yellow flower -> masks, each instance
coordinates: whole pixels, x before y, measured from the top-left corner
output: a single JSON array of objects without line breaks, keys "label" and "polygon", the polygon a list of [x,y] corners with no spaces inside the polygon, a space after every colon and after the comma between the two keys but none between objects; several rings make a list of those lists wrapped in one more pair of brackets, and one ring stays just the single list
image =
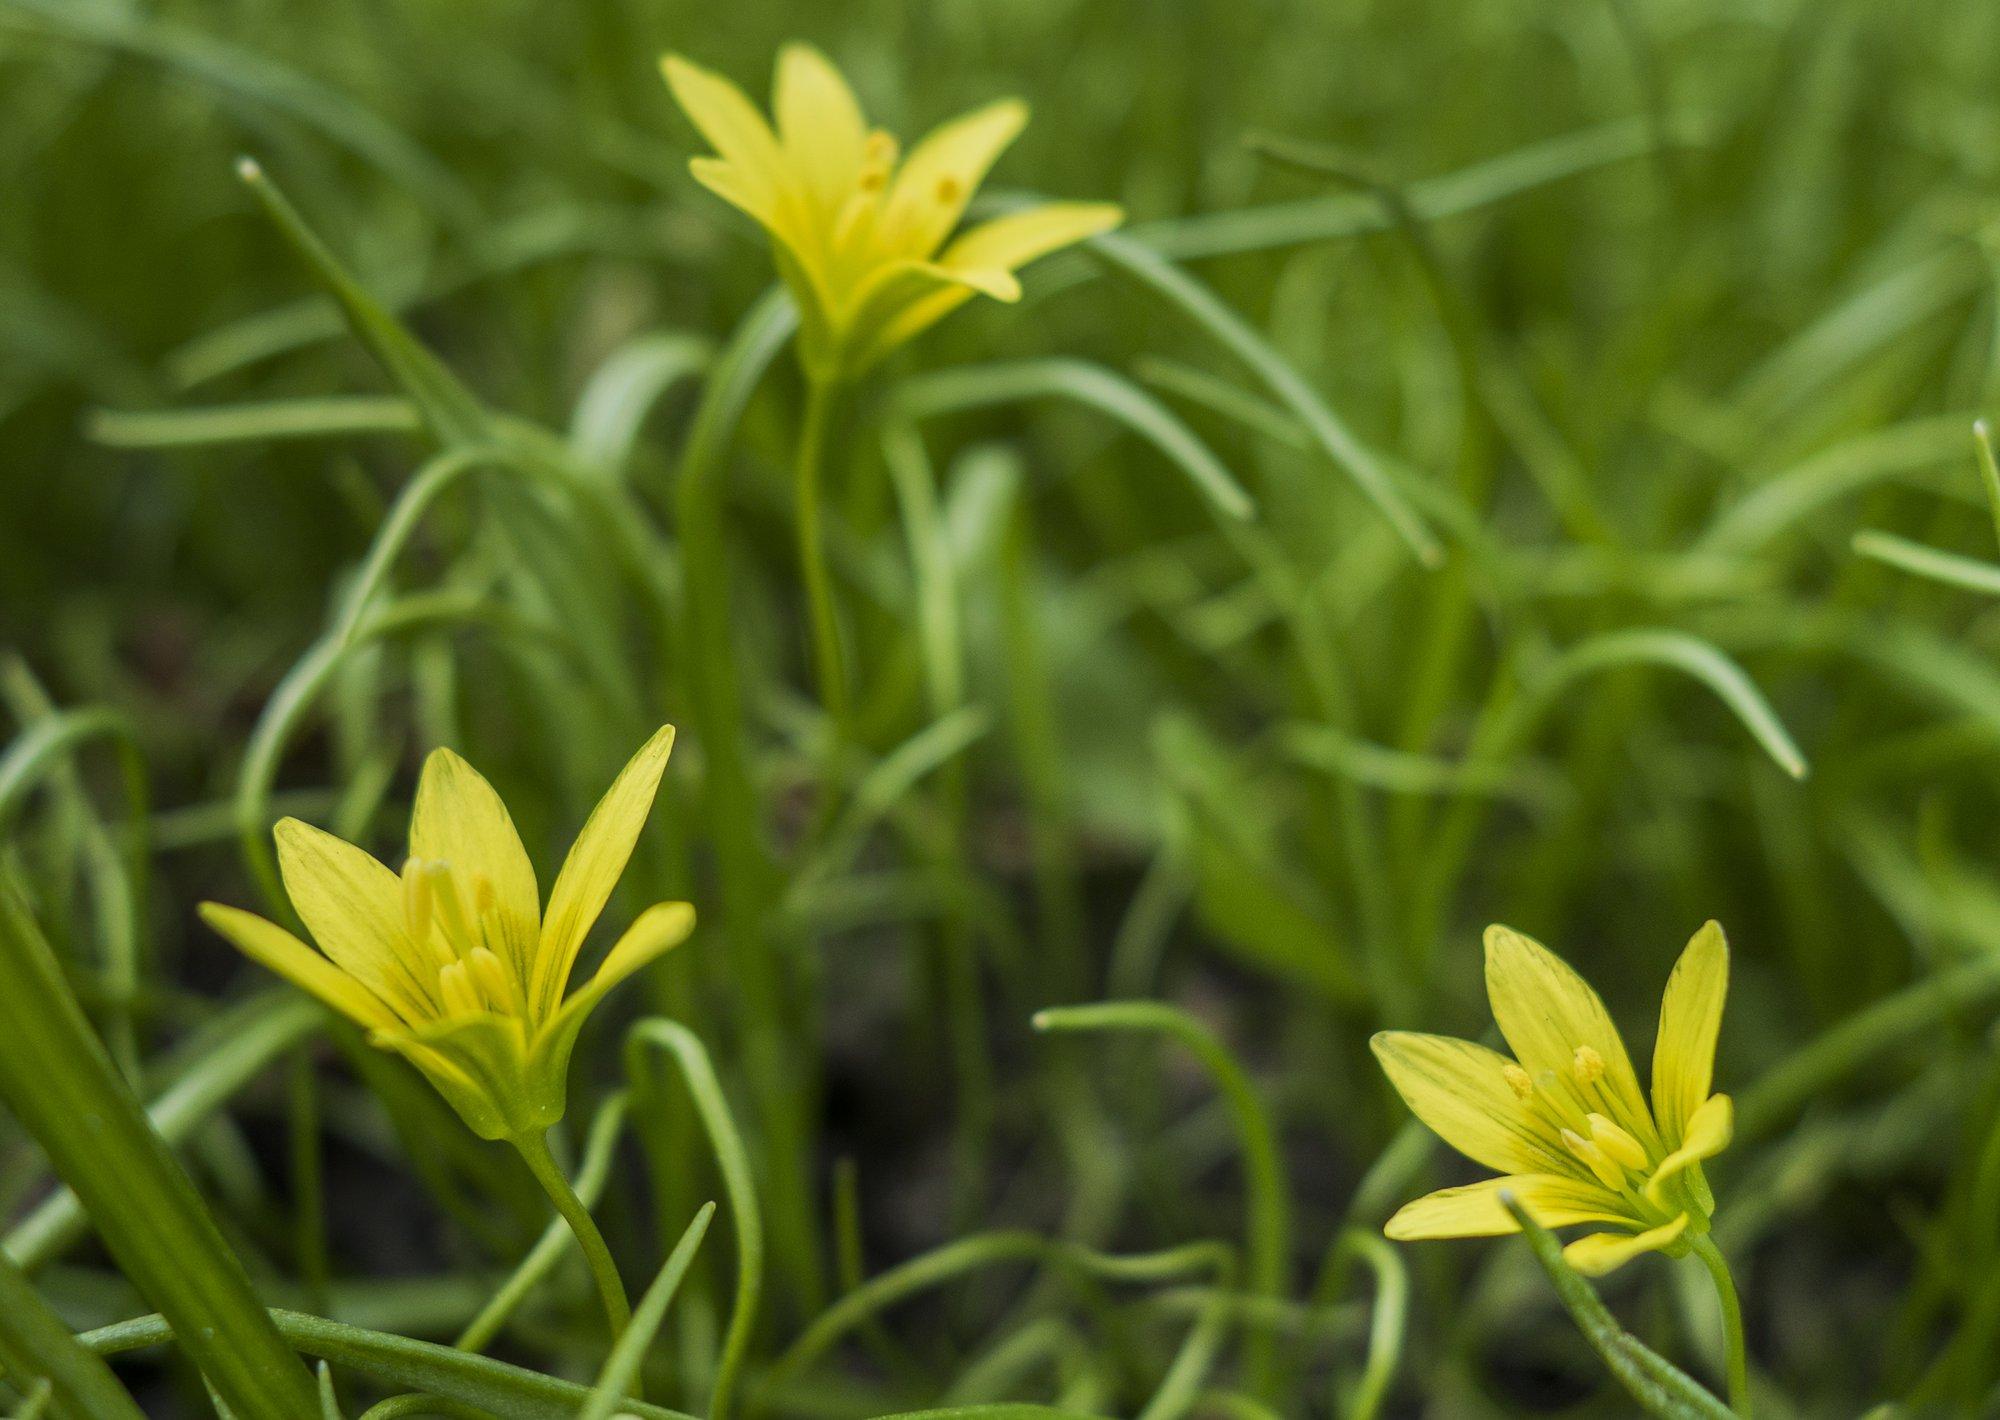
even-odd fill
[{"label": "yellow flower", "polygon": [[373,1044],[404,1055],[431,1080],[477,1134],[492,1140],[537,1137],[563,1114],[568,1059],[584,1019],[611,988],[688,936],[695,916],[686,902],[657,903],[632,922],[588,984],[563,1000],[576,955],[623,872],[649,811],[674,738],[670,725],[657,732],[630,760],[585,824],[559,873],[543,913],[535,873],[505,806],[488,781],[455,752],[440,748],[429,756],[420,779],[410,831],[410,854],[399,876],[363,850],[294,818],[275,825],[281,875],[298,914],[322,950],[317,953],[288,931],[256,915],[212,902],[201,904],[201,917],[243,952],[368,1029]]},{"label": "yellow flower", "polygon": [[1728,1145],[1734,1124],[1731,1099],[1711,1092],[1714,1051],[1727,988],[1728,950],[1721,927],[1709,921],[1691,939],[1670,977],[1662,1003],[1648,1108],[1617,1030],[1596,992],[1560,959],[1532,940],[1499,925],[1485,936],[1487,989],[1496,1021],[1515,1058],[1464,1040],[1400,1031],[1377,1033],[1371,1044],[1391,1081],[1415,1115],[1455,1149],[1504,1176],[1433,1193],[1404,1206],[1384,1228],[1392,1240],[1492,1236],[1518,1230],[1499,1198],[1507,1190],[1545,1227],[1603,1223],[1621,1231],[1593,1233],[1568,1244],[1564,1256],[1577,1271],[1601,1276],[1647,1250],[1684,1255],[1707,1230],[1715,1202],[1700,1165]]},{"label": "yellow flower", "polygon": [[664,75],[678,103],[716,152],[691,162],[694,177],[768,230],[779,268],[801,311],[801,354],[814,376],[830,379],[856,375],[978,293],[1011,303],[1021,296],[1015,271],[1037,257],[1117,225],[1123,214],[1112,204],[1055,203],[1007,215],[974,227],[948,243],[981,179],[1028,121],[1027,105],[1013,98],[988,105],[936,128],[898,165],[899,145],[888,132],[868,127],[855,96],[836,68],[814,48],[791,43],[778,56],[774,86],[775,131],[735,84],[674,54],[663,59]]}]

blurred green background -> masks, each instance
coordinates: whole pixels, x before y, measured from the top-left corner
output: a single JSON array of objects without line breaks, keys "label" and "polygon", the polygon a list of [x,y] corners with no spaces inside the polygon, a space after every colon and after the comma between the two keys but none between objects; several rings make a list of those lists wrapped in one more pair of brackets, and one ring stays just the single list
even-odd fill
[{"label": "blurred green background", "polygon": [[[1242,1234],[1243,1192],[1229,1114],[1171,1044],[1033,1039],[1028,1014],[1051,1003],[1146,995],[1186,1006],[1239,1053],[1282,1137],[1292,1210],[1280,1298],[1235,1320],[1194,1414],[1350,1414],[1375,1286],[1331,1248],[1422,1188],[1473,1174],[1413,1141],[1365,1049],[1383,1024],[1479,1036],[1479,927],[1502,920],[1547,941],[1597,983],[1642,1055],[1661,982],[1690,931],[1715,916],[1736,947],[1718,1079],[1742,1104],[1740,1142],[1713,1170],[1770,1414],[2000,1413],[2000,1084],[1989,1037],[2000,980],[1998,566],[1971,425],[2000,407],[2000,8],[1981,0],[1657,0],[753,5],[0,1],[0,642],[17,726],[60,704],[129,715],[151,780],[153,847],[141,875],[142,1047],[153,1060],[263,981],[196,927],[197,899],[253,900],[240,828],[247,754],[425,453],[386,384],[234,175],[253,154],[335,252],[489,405],[566,437],[658,535],[658,586],[619,562],[586,512],[552,504],[541,544],[505,535],[483,482],[427,514],[393,581],[489,596],[533,634],[445,625],[352,656],[280,737],[273,805],[347,828],[391,856],[421,751],[450,741],[496,778],[544,864],[651,724],[684,726],[643,887],[685,891],[710,925],[647,989],[705,1036],[757,1140],[786,1106],[753,1057],[773,1032],[803,1133],[794,1178],[759,1145],[776,1220],[764,1363],[839,1289],[843,1236],[870,1273],[965,1233],[1018,1226],[1130,1251]],[[686,175],[702,145],[658,81],[657,56],[679,50],[763,95],[780,42],[820,44],[903,140],[990,97],[1022,93],[1036,114],[992,186],[1125,204],[1130,237],[1205,283],[1250,338],[1080,252],[1044,262],[1022,307],[968,306],[859,393],[837,458],[834,550],[861,695],[849,814],[832,823],[803,648],[785,481],[800,398],[788,355],[758,387],[720,465],[753,817],[769,859],[775,994],[757,998],[720,942],[713,782],[681,637],[676,480],[712,351],[772,281],[760,238]],[[983,1271],[772,1402],[786,1414],[868,1415],[941,1397],[1040,1318],[1071,1318],[994,1396],[1134,1414],[1175,1352],[1199,1295],[1071,1300]],[[1516,1245],[1428,1243],[1396,1254],[1411,1272],[1386,1414],[1626,1413]],[[355,1056],[320,1049],[335,1301],[394,1273],[367,1325],[447,1338],[536,1215],[475,1197],[492,1238],[416,1185]],[[83,754],[81,789],[10,803],[12,849],[85,984],[106,923],[92,828],[130,842],[114,760]],[[194,1158],[274,1286],[295,1285],[282,1071],[243,1095]],[[1606,1287],[1622,1318],[1699,1375],[1716,1375],[1699,1280],[1653,1259]],[[1444,547],[1426,569],[1312,434],[1323,410],[1353,432]],[[724,1266],[689,1301],[662,1371],[696,1375],[728,1298]],[[87,1250],[51,1283],[79,1324],[131,1310]],[[511,1342],[530,1364],[565,1365],[582,1292]],[[597,1028],[577,1089],[595,1099],[617,1071],[614,1031]],[[635,1239],[660,1226],[633,1169],[613,1218]],[[42,1175],[18,1140],[0,1182],[25,1207]],[[1218,468],[1256,504],[1238,523],[1201,491]],[[1275,1335],[1285,1363],[1247,1380],[1241,1357]],[[1256,134],[1314,146],[1305,164],[1265,156]],[[712,1197],[705,1158],[664,1199]],[[285,400],[289,430],[242,413]]]}]

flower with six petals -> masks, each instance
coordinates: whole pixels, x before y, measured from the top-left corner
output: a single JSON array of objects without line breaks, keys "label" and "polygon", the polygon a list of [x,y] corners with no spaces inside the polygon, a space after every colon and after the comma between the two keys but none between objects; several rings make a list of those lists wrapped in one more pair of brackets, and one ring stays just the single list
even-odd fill
[{"label": "flower with six petals", "polygon": [[588,984],[564,1000],[575,958],[617,883],[647,818],[674,739],[671,726],[658,730],[624,767],[577,837],[543,908],[533,867],[503,802],[486,779],[449,748],[434,750],[423,767],[410,829],[410,854],[399,875],[358,847],[292,817],[275,825],[281,875],[294,907],[321,950],[256,914],[212,902],[201,904],[202,918],[249,956],[366,1028],[374,1045],[401,1054],[427,1076],[476,1133],[489,1140],[536,1138],[563,1114],[568,1060],[584,1019],[610,989],[688,936],[694,912],[686,902],[657,903],[632,922]]},{"label": "flower with six petals", "polygon": [[1591,1233],[1567,1245],[1564,1256],[1577,1271],[1601,1276],[1647,1250],[1682,1256],[1708,1231],[1715,1202],[1700,1163],[1728,1145],[1734,1124],[1731,1099],[1711,1092],[1714,1052],[1727,989],[1728,949],[1721,927],[1709,921],[1690,940],[1666,985],[1653,1059],[1650,1109],[1615,1026],[1598,995],[1578,974],[1545,948],[1502,925],[1489,928],[1485,939],[1487,988],[1495,1019],[1514,1058],[1472,1042],[1404,1031],[1379,1032],[1371,1043],[1391,1082],[1418,1118],[1462,1154],[1504,1176],[1444,1189],[1405,1205],[1385,1226],[1392,1240],[1492,1236],[1519,1230],[1500,1198],[1509,1191],[1542,1226],[1605,1225],[1619,1231]]},{"label": "flower with six petals", "polygon": [[808,45],[790,44],[778,55],[773,96],[775,129],[735,84],[674,54],[663,59],[664,76],[678,103],[716,152],[690,163],[695,178],[758,222],[770,234],[775,259],[801,313],[801,355],[815,378],[838,379],[858,374],[978,293],[1011,303],[1021,296],[1016,270],[1044,254],[1104,231],[1123,220],[1119,207],[1101,203],[1051,203],[1004,215],[953,236],[980,181],[1028,121],[1027,105],[1012,99],[992,103],[936,128],[899,163],[898,142],[882,129],[869,127],[852,91],[834,65]]}]

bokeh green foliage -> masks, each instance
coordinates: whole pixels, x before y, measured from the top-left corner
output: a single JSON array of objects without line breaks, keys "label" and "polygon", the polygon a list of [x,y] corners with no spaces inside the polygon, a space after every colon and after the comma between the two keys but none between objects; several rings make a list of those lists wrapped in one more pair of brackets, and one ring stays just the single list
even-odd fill
[{"label": "bokeh green foliage", "polygon": [[[1974,1414],[2000,1383],[2000,1084],[1989,1037],[2000,975],[2000,884],[1990,867],[2000,734],[1992,591],[1922,576],[1884,535],[1994,563],[1971,420],[2000,412],[2000,10],[1979,0],[1179,5],[1042,0],[1004,5],[323,4],[0,1],[0,638],[19,653],[0,681],[18,736],[0,771],[0,826],[97,1025],[155,1106],[267,1298],[375,1332],[450,1342],[544,1225],[531,1189],[386,1057],[238,998],[264,986],[193,923],[198,897],[257,901],[262,829],[281,807],[390,851],[421,750],[454,743],[500,783],[542,865],[647,728],[673,719],[685,734],[626,906],[686,894],[705,925],[646,988],[712,1055],[621,1053],[612,1023],[585,1037],[573,1134],[627,1081],[635,1104],[599,1213],[635,1280],[651,1275],[704,1201],[725,1205],[663,1323],[651,1396],[698,1409],[725,1363],[771,1414],[869,1415],[965,1400],[1051,1400],[1108,1413],[1307,1414],[1385,1397],[1454,1415],[1622,1404],[1519,1245],[1363,1243],[1400,1199],[1461,1169],[1408,1131],[1364,1049],[1374,1027],[1480,1030],[1477,928],[1501,919],[1564,950],[1639,1036],[1672,953],[1710,915],[1736,946],[1718,1082],[1741,1100],[1739,1144],[1713,1170],[1772,1413],[1849,1414],[1870,1397]],[[801,400],[756,237],[685,176],[696,140],[657,82],[656,55],[678,48],[760,90],[775,46],[804,31],[905,137],[981,98],[1022,92],[1037,112],[998,184],[1128,207],[1128,232],[1033,272],[1024,309],[967,308],[868,386],[835,446],[830,543],[860,695],[833,785],[807,673],[786,484]],[[235,175],[244,151],[503,430],[425,429]],[[1239,1058],[1279,1151],[1283,1257],[1271,1266],[1269,1170],[1242,1170],[1242,1115],[1174,1041],[1034,1037],[1035,1010],[1111,996],[1174,1002]],[[140,1311],[123,1283],[45,1202],[9,1246],[76,1327]],[[557,1270],[506,1327],[508,1359],[588,1384],[604,1359],[581,1276]],[[1700,1375],[1718,1373],[1699,1281],[1651,1261],[1607,1289],[1626,1325]],[[719,760],[701,710],[726,654],[742,761]],[[688,595],[719,556],[730,594],[719,639],[688,620]],[[24,1211],[46,1174],[13,1135],[0,1184]],[[744,1262],[766,1272],[756,1314],[730,1324]],[[761,1199],[760,1260],[740,1248],[745,1194]],[[125,1372],[198,1407],[185,1375]],[[948,1282],[940,1305],[871,1309]]]}]

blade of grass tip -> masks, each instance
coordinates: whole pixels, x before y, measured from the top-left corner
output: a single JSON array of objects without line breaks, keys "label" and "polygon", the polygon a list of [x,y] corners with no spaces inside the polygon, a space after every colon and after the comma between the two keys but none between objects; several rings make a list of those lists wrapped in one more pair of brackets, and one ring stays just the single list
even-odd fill
[{"label": "blade of grass tip", "polygon": [[0,873],[0,1094],[82,1202],[107,1250],[139,1292],[173,1321],[178,1342],[240,1420],[297,1420],[317,1407],[312,1378],[273,1327],[247,1276],[191,1183],[93,1033],[12,876]]},{"label": "blade of grass tip", "polygon": [[[352,1326],[302,1313],[273,1308],[268,1319],[288,1344],[302,1353],[403,1388],[424,1392],[473,1409],[496,1420],[572,1420],[591,1394],[587,1387],[500,1361],[429,1342]],[[84,1333],[77,1339],[100,1355],[120,1354],[169,1342],[175,1334],[162,1317],[151,1314]],[[621,1411],[642,1420],[698,1420],[684,1412],[628,1399]],[[318,1406],[309,1378],[301,1365],[298,1370],[305,1388],[300,1407],[286,1413],[285,1420],[313,1414]]]},{"label": "blade of grass tip", "polygon": [[187,409],[153,410],[95,410],[88,416],[86,435],[99,444],[118,449],[164,449],[317,438],[343,438],[356,435],[416,433],[423,426],[413,402],[397,396],[328,396]]},{"label": "blade of grass tip", "polygon": [[1996,538],[2000,540],[2000,460],[1997,460],[1990,425],[1985,418],[1974,420],[1973,431],[1977,462],[1996,532]]},{"label": "blade of grass tip", "polygon": [[2000,565],[1948,552],[1893,534],[1871,529],[1856,533],[1851,541],[1852,550],[1858,555],[1882,562],[1925,579],[1990,595],[2000,595]]},{"label": "blade of grass tip", "polygon": [[427,430],[440,445],[448,447],[487,442],[495,436],[491,418],[476,398],[425,348],[352,277],[255,160],[246,157],[238,160],[238,173],[286,241],[339,306],[353,334],[414,403]]},{"label": "blade of grass tip", "polygon": [[1064,397],[1101,411],[1153,445],[1186,475],[1198,494],[1224,517],[1244,522],[1257,514],[1253,499],[1206,444],[1160,401],[1125,377],[1092,362],[1071,358],[1048,358],[947,369],[913,377],[900,384],[894,397],[899,411],[910,419],[1037,398]]},{"label": "blade of grass tip", "polygon": [[[1033,1016],[1034,1029],[1043,1032],[1122,1031],[1165,1035],[1189,1050],[1206,1069],[1223,1096],[1235,1126],[1246,1184],[1246,1251],[1249,1258],[1247,1281],[1253,1293],[1272,1298],[1284,1296],[1290,1247],[1290,1201],[1274,1128],[1243,1067],[1212,1031],[1183,1010],[1157,1001],[1126,1001],[1044,1009]],[[1252,1337],[1250,1363],[1254,1390],[1265,1393],[1274,1382],[1275,1359],[1267,1337]]]},{"label": "blade of grass tip", "polygon": [[1113,233],[1090,237],[1083,245],[1094,254],[1174,306],[1243,362],[1302,423],[1331,461],[1348,476],[1391,525],[1425,568],[1441,565],[1444,551],[1416,509],[1404,498],[1378,456],[1349,430],[1331,407],[1260,334],[1210,290],[1173,263],[1129,237]]},{"label": "blade of grass tip", "polygon": [[345,1420],[334,1386],[331,1368],[323,1359],[316,1368],[320,1407],[320,1420]]},{"label": "blade of grass tip", "polygon": [[1560,693],[1572,680],[1596,670],[1648,663],[1679,669],[1703,682],[1719,697],[1778,766],[1794,779],[1804,779],[1810,771],[1803,755],[1758,688],[1733,660],[1708,642],[1679,631],[1640,628],[1606,633],[1582,642],[1561,655],[1541,689],[1545,702]]},{"label": "blade of grass tip", "polygon": [[1502,1191],[1499,1198],[1518,1223],[1535,1258],[1586,1339],[1618,1381],[1649,1414],[1668,1420],[1731,1420],[1731,1411],[1714,1395],[1620,1327],[1593,1289],[1563,1258],[1560,1243],[1548,1230],[1539,1225],[1511,1192]]},{"label": "blade of grass tip", "polygon": [[0,1366],[16,1390],[28,1390],[27,1382],[36,1381],[48,1388],[41,1411],[55,1420],[144,1420],[143,1413],[100,1357],[81,1344],[14,1263],[0,1253]]},{"label": "blade of grass tip", "polygon": [[645,1355],[702,1241],[717,1207],[710,1201],[698,1211],[634,1312],[630,1322],[603,1366],[588,1404],[579,1414],[578,1420],[608,1420],[621,1403],[643,1363]]},{"label": "blade of grass tip", "polygon": [[737,1244],[736,1293],[720,1359],[716,1367],[708,1410],[709,1420],[730,1420],[738,1379],[754,1330],[763,1277],[764,1243],[761,1211],[748,1155],[708,1054],[699,1037],[679,1023],[660,1017],[638,1022],[627,1034],[625,1048],[626,1075],[637,1085],[644,1077],[644,1053],[649,1046],[665,1050],[678,1064],[713,1151],[729,1203]]}]

